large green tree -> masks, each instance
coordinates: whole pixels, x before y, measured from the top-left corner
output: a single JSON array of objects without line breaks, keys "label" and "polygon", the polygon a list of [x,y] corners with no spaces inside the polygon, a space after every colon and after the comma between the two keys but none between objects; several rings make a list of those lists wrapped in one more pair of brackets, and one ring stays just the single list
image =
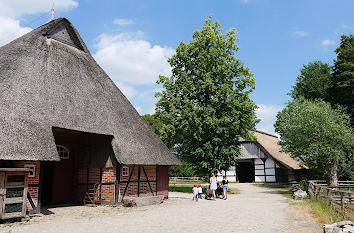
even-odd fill
[{"label": "large green tree", "polygon": [[341,38],[340,46],[334,51],[337,53],[337,59],[334,64],[333,70],[332,81],[332,87],[330,93],[331,98],[330,100],[332,104],[339,104],[346,107],[347,112],[351,115],[352,125],[354,124],[354,36],[352,35],[348,36],[344,35]]},{"label": "large green tree", "polygon": [[329,64],[318,61],[313,61],[315,62],[310,62],[301,69],[300,74],[297,78],[296,82],[289,94],[294,99],[298,98],[301,96],[307,99],[321,99],[326,100],[328,97],[328,91],[330,87],[331,79],[331,67]]},{"label": "large green tree", "polygon": [[188,44],[181,42],[176,50],[176,54],[169,59],[172,70],[171,78],[160,76],[158,83],[163,85],[163,91],[156,94],[159,99],[156,105],[156,115],[162,122],[161,136],[164,142],[170,147],[174,146],[179,155],[185,160],[195,165],[199,174],[205,174],[227,169],[235,163],[235,159],[239,154],[239,137],[247,138],[251,137],[248,130],[254,127],[256,119],[255,112],[256,105],[249,97],[250,92],[255,88],[255,80],[249,70],[240,60],[235,57],[235,52],[239,49],[236,43],[237,39],[235,29],[224,33],[218,21],[214,21],[209,17],[202,28],[194,32],[193,39]]},{"label": "large green tree", "polygon": [[281,138],[280,143],[285,151],[289,152],[295,157],[301,158],[308,167],[323,170],[327,181],[330,186],[336,186],[338,182],[337,169],[339,166],[339,174],[353,176],[354,160],[354,134],[353,130],[350,126],[350,117],[345,113],[338,109],[333,109],[330,104],[319,99],[314,101],[304,99],[303,96],[288,103],[287,107],[282,110],[277,116],[277,120],[275,124],[275,131],[279,133]]},{"label": "large green tree", "polygon": [[142,117],[148,124],[150,126],[157,136],[160,136],[161,127],[161,123],[159,119],[157,118],[156,118],[155,114],[144,114],[146,115],[142,115]]}]

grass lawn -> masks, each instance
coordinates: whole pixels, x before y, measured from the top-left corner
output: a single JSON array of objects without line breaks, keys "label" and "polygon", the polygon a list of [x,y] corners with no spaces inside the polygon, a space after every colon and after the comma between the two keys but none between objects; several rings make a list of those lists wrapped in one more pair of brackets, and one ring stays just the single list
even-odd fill
[{"label": "grass lawn", "polygon": [[[297,201],[293,200],[291,189],[291,184],[253,184],[253,185],[261,187],[265,187],[270,188],[276,190],[281,194],[289,199],[290,203],[288,204],[293,205],[301,205],[310,207],[310,208],[313,212],[313,213],[319,220],[322,224],[330,224],[344,220],[344,218],[332,207],[328,206],[327,201],[326,199],[317,200],[314,198],[308,198],[303,200],[299,200]],[[353,222],[353,216],[350,216],[345,219],[349,219]]]},{"label": "grass lawn", "polygon": [[[179,192],[188,193],[192,193],[193,185],[195,184],[180,184],[176,185],[172,184],[169,184],[169,186],[168,191],[173,192]],[[234,188],[229,188],[228,190],[228,194],[238,194],[239,192],[240,191]],[[207,192],[206,191],[206,184],[202,184],[203,193]]]}]

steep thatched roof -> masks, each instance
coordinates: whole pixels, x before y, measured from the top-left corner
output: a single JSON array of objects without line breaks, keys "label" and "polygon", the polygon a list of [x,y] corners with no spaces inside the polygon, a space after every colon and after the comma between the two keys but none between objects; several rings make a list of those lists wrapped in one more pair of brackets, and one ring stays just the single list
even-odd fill
[{"label": "steep thatched roof", "polygon": [[0,159],[5,160],[59,160],[51,127],[56,127],[86,132],[109,135],[113,135],[112,146],[118,162],[126,164],[144,164],[175,165],[180,164],[179,160],[174,156],[139,115],[136,110],[92,57],[80,36],[75,29],[67,19],[60,18],[46,24],[0,48]]},{"label": "steep thatched roof", "polygon": [[275,159],[287,168],[296,170],[301,169],[307,169],[307,167],[302,165],[302,163],[299,159],[295,159],[291,157],[289,153],[282,152],[282,148],[279,144],[279,140],[277,136],[273,135],[260,131],[256,130],[252,130],[252,132],[257,139],[257,142],[267,153],[269,155]]}]

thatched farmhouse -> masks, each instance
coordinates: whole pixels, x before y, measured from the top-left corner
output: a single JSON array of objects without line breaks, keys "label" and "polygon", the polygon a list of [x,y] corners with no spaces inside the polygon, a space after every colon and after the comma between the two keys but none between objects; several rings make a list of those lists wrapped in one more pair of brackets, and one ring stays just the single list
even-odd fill
[{"label": "thatched farmhouse", "polygon": [[[91,195],[100,201],[117,202],[128,196],[168,195],[168,166],[181,164],[179,160],[174,156],[140,116],[136,110],[99,65],[95,61],[77,31],[67,19],[61,17],[46,24],[0,48],[0,167],[7,171],[1,185],[8,187],[7,183],[24,183],[19,168],[26,168],[30,171],[28,180],[28,208],[38,211],[41,205],[82,202]],[[4,198],[15,197],[27,191],[22,189],[13,190],[9,188]],[[2,207],[7,211],[16,211],[20,206]]]},{"label": "thatched farmhouse", "polygon": [[[302,165],[300,160],[291,158],[290,154],[283,152],[280,145],[278,144],[279,140],[277,136],[253,129],[252,132],[257,139],[255,142],[244,140],[241,143],[241,156],[238,157],[236,166],[232,167],[229,171],[226,172],[227,177],[230,181],[249,182],[290,182],[299,180],[307,176],[308,172],[308,168]],[[224,171],[220,176],[226,173]],[[223,177],[219,177],[220,180]]]}]

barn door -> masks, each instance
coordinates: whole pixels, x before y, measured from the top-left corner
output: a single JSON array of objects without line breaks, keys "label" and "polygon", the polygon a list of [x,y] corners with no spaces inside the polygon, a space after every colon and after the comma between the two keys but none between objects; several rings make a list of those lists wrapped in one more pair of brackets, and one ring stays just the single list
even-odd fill
[{"label": "barn door", "polygon": [[168,166],[157,166],[157,195],[163,195],[166,197],[168,197],[168,185],[169,181],[168,174]]}]

